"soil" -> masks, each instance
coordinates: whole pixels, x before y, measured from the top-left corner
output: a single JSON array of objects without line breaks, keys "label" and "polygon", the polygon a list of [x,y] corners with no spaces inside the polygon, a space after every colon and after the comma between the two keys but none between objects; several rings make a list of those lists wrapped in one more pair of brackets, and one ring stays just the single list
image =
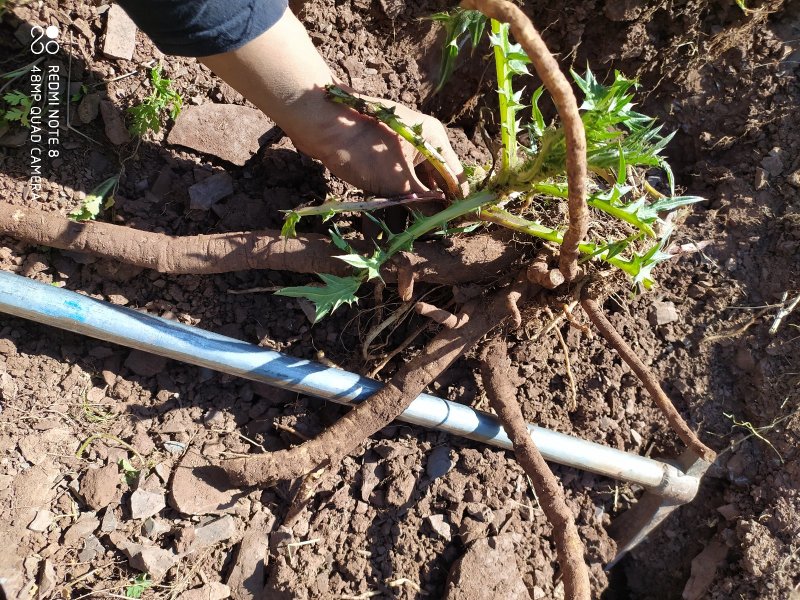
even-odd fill
[{"label": "soil", "polygon": [[[531,598],[563,597],[549,526],[514,456],[450,436],[399,424],[382,429],[350,457],[324,472],[307,508],[282,528],[294,490],[288,483],[257,491],[225,491],[212,464],[233,453],[285,448],[322,430],[345,412],[335,405],[0,315],[0,537],[6,543],[0,563],[5,588],[23,596],[75,598],[125,593],[142,570],[159,579],[142,597],[243,597],[253,578],[266,577],[266,598],[439,598],[454,592],[453,578],[477,564],[494,571],[515,557],[494,597],[519,596],[518,577]],[[525,6],[564,68],[590,66],[601,77],[616,69],[641,78],[641,109],[677,132],[667,152],[681,188],[708,199],[688,211],[675,243],[709,242],[703,251],[682,255],[659,269],[657,290],[632,299],[615,295],[606,304],[611,320],[659,377],[678,410],[721,456],[706,477],[696,500],[678,511],[608,574],[602,568],[615,552],[605,527],[634,502],[641,489],[555,465],[588,552],[594,596],[609,598],[795,598],[800,588],[800,417],[800,310],[784,318],[775,335],[768,333],[783,297],[800,293],[800,129],[795,112],[800,99],[800,5],[776,0],[744,12],[732,0],[649,3],[638,0],[579,0],[557,8],[529,3]],[[104,219],[143,230],[179,235],[280,227],[283,209],[348,190],[314,161],[295,152],[288,139],[268,139],[243,167],[166,142],[165,132],[114,146],[99,116],[61,132],[61,157],[47,162],[40,199],[27,187],[31,155],[26,146],[0,148],[0,193],[4,202],[68,213],[102,180],[122,171],[116,203]],[[370,297],[313,327],[298,301],[248,289],[307,283],[308,277],[270,270],[214,275],[169,275],[2,238],[1,269],[305,358],[325,360],[365,374],[423,321],[407,320],[365,362],[360,344],[380,315]],[[445,7],[442,3],[354,0],[310,0],[293,5],[336,74],[357,89],[428,111],[450,125],[454,147],[466,163],[487,160],[477,124],[480,106],[492,104],[492,81],[477,51],[442,94],[432,96],[439,53],[436,26],[421,18]],[[601,340],[563,326],[580,398],[571,411],[563,350],[552,333],[532,340],[536,324],[509,339],[511,360],[525,380],[517,395],[530,422],[632,452],[674,459],[683,449],[639,384]],[[8,72],[32,61],[15,36],[23,22],[57,25],[71,39],[53,59],[76,92],[79,82],[100,95],[107,123],[148,94],[145,65],[159,60],[189,105],[246,102],[192,59],[165,57],[139,32],[133,61],[110,59],[102,54],[107,5],[69,1],[16,5],[0,23],[1,71]],[[430,387],[432,393],[487,410],[474,354],[462,358]],[[188,187],[224,170],[231,176],[234,193],[207,210],[189,210]],[[388,379],[433,332],[428,330],[377,375]],[[266,569],[248,579],[254,556],[269,553]],[[658,307],[675,307],[674,320],[656,326]],[[186,469],[205,466],[209,480],[193,480]],[[383,316],[400,305],[387,289]],[[503,553],[490,559],[469,552],[478,547]],[[309,223],[306,230],[324,232],[324,225]]]}]

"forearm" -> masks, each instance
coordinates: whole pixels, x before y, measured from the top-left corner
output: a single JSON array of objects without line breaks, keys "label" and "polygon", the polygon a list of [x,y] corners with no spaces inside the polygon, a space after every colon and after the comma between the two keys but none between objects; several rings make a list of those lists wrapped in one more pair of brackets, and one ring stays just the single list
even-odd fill
[{"label": "forearm", "polygon": [[304,139],[315,124],[335,121],[346,112],[325,100],[324,86],[333,82],[332,73],[313,45],[304,27],[288,8],[279,21],[268,30],[237,50],[199,59],[208,67],[274,120],[289,136],[303,144]]}]

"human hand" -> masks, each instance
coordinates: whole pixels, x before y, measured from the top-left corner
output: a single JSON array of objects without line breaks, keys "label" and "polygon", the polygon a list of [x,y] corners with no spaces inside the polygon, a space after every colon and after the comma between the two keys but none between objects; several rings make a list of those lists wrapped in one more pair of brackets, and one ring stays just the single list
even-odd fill
[{"label": "human hand", "polygon": [[[435,184],[429,166],[409,143],[399,138],[384,125],[349,108],[327,100],[324,86],[335,83],[330,70],[316,50],[301,23],[287,9],[283,17],[267,31],[241,48],[230,52],[200,59],[209,67],[274,120],[291,138],[298,149],[322,161],[334,175],[363,190],[380,195],[393,195],[424,192]],[[446,162],[459,181],[463,181],[463,170],[448,140],[444,127],[438,120],[389,101],[377,100],[387,106],[394,106],[400,119],[409,125],[422,124],[424,137],[434,146],[440,148]]]},{"label": "human hand", "polygon": [[[409,193],[424,193],[436,185],[447,191],[435,169],[414,146],[401,138],[386,126],[347,107],[330,104],[321,108],[324,115],[321,119],[314,119],[318,125],[315,129],[298,127],[298,133],[291,138],[298,149],[322,161],[334,175],[361,189],[375,194],[388,196]],[[464,183],[463,168],[449,141],[444,126],[437,119],[391,101],[360,95],[366,100],[393,108],[399,119],[409,126],[420,125],[423,137],[434,147],[439,149],[446,165],[460,184]]]}]

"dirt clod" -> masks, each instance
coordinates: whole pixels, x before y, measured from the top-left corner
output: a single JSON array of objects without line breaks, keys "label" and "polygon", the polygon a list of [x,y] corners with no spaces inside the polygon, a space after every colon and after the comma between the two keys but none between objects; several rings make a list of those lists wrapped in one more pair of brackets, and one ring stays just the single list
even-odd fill
[{"label": "dirt clod", "polygon": [[113,463],[100,468],[88,470],[81,480],[81,494],[87,505],[94,510],[99,510],[108,506],[114,499],[116,495],[118,483],[120,483],[119,469]]},{"label": "dirt clod", "polygon": [[189,449],[176,468],[171,481],[169,492],[169,504],[181,513],[189,515],[201,515],[217,513],[232,507],[238,490],[231,488],[227,477],[221,468],[214,465],[195,450]]},{"label": "dirt clod", "polygon": [[523,581],[517,565],[513,539],[508,536],[501,535],[477,540],[467,550],[452,566],[445,591],[444,600],[483,600],[487,598],[502,598],[508,600],[530,600],[530,595]]}]

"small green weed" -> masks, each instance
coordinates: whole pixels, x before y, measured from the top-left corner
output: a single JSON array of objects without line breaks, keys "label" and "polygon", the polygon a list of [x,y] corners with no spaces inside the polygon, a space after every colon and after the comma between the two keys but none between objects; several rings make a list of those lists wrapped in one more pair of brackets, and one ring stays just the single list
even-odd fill
[{"label": "small green weed", "polygon": [[139,105],[128,108],[128,112],[131,116],[131,124],[128,129],[132,134],[140,137],[149,131],[157,133],[161,130],[161,122],[164,112],[168,113],[170,118],[174,120],[179,114],[183,105],[183,97],[172,88],[172,80],[162,77],[162,69],[159,65],[152,68],[150,72],[150,79],[153,89],[152,93]]},{"label": "small green weed", "polygon": [[141,598],[144,592],[154,584],[147,573],[142,573],[133,578],[130,585],[126,586],[124,593],[124,597],[137,599]]},{"label": "small green weed", "polygon": [[71,219],[79,222],[93,220],[99,215],[101,211],[110,207],[114,204],[113,190],[117,184],[119,177],[113,176],[104,181],[88,194],[79,207],[68,215]]},{"label": "small green weed", "polygon": [[3,95],[2,100],[6,107],[0,106],[0,122],[12,123],[17,122],[25,127],[30,127],[29,117],[33,102],[29,95],[17,90],[13,90]]}]

